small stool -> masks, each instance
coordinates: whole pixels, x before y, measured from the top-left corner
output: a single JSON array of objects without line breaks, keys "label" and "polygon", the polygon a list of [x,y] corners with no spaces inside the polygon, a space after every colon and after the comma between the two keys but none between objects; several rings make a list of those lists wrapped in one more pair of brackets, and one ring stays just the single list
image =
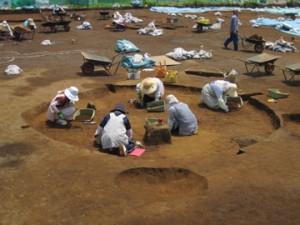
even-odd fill
[{"label": "small stool", "polygon": [[166,143],[171,144],[171,135],[168,124],[160,124],[162,125],[154,124],[148,124],[144,126],[146,131],[145,130],[144,141],[147,145],[155,145],[162,144]]},{"label": "small stool", "polygon": [[100,16],[100,20],[107,20],[109,17],[109,12],[105,11],[103,12],[99,12]]}]

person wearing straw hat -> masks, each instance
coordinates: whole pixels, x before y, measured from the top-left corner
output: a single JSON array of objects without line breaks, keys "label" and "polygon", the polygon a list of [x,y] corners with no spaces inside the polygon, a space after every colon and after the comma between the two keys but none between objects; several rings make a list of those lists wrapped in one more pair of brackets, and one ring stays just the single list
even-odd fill
[{"label": "person wearing straw hat", "polygon": [[198,125],[196,117],[187,104],[184,103],[179,101],[178,100],[174,95],[171,94],[166,97],[166,106],[169,112],[167,122],[171,131],[171,133],[176,134],[180,136],[187,136],[191,135],[198,134]]},{"label": "person wearing straw hat", "polygon": [[35,30],[36,29],[36,25],[33,19],[31,18],[29,18],[23,22],[23,26],[26,27],[27,27],[32,30]]},{"label": "person wearing straw hat", "polygon": [[161,100],[164,94],[164,87],[163,83],[159,78],[153,77],[149,77],[147,78],[146,78],[136,85],[136,90],[138,94],[138,98],[140,99],[142,105],[144,106],[149,102],[151,102]]},{"label": "person wearing straw hat", "polygon": [[230,37],[225,40],[224,45],[225,49],[229,48],[227,47],[230,42],[233,42],[234,47],[234,51],[238,51],[238,40],[239,42],[238,35],[238,29],[239,23],[238,14],[240,11],[240,9],[236,8],[234,8],[233,11],[233,13],[231,17],[230,24]]},{"label": "person wearing straw hat", "polygon": [[79,100],[79,99],[78,95],[79,91],[75,86],[71,86],[71,87],[58,91],[56,95],[52,100],[48,108],[47,112],[47,116],[48,120],[49,120],[56,123],[56,124],[64,126],[68,124],[68,120],[69,121],[73,120],[73,115],[75,112],[75,102]]},{"label": "person wearing straw hat", "polygon": [[101,146],[103,150],[108,152],[113,153],[117,152],[120,156],[125,156],[129,153],[135,149],[136,145],[134,141],[132,141],[133,132],[128,118],[126,115],[126,109],[124,105],[118,102],[110,113],[106,114],[102,121],[99,124],[95,132],[96,144]]},{"label": "person wearing straw hat", "polygon": [[227,105],[228,99],[229,97],[231,101],[235,102],[238,108],[242,108],[243,104],[242,98],[238,96],[237,89],[237,85],[228,81],[224,80],[217,80],[211,82],[207,84],[202,88],[201,95],[202,96],[201,103],[202,103],[213,109],[218,109],[220,108],[226,112],[229,112],[229,106]]}]

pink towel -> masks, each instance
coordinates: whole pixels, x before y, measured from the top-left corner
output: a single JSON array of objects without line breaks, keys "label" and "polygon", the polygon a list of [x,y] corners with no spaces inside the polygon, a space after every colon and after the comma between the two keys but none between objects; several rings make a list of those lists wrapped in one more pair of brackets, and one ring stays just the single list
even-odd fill
[{"label": "pink towel", "polygon": [[138,157],[142,155],[145,151],[145,149],[141,148],[136,148],[131,152],[128,154],[131,156],[137,156]]}]

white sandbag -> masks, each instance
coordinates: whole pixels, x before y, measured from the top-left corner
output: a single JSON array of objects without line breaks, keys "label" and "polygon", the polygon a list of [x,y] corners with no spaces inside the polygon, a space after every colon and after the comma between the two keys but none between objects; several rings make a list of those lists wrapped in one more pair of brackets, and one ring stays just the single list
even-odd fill
[{"label": "white sandbag", "polygon": [[214,30],[221,29],[221,23],[216,23],[212,24],[213,25],[209,28]]},{"label": "white sandbag", "polygon": [[225,23],[225,20],[220,18],[215,19],[217,20],[217,23]]},{"label": "white sandbag", "polygon": [[16,75],[21,73],[22,71],[22,69],[16,65],[9,65],[5,71],[5,74],[9,76],[12,75]]},{"label": "white sandbag", "polygon": [[83,30],[92,29],[92,25],[88,22],[86,21],[84,22],[80,25],[77,26],[78,31],[79,30]]},{"label": "white sandbag", "polygon": [[41,42],[41,45],[45,45],[44,46],[48,45],[52,45],[55,43],[49,40],[45,40]]}]

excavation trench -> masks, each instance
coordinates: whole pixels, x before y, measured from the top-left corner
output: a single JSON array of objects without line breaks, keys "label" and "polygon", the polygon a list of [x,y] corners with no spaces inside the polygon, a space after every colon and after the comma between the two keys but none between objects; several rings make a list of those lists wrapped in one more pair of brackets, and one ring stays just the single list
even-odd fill
[{"label": "excavation trench", "polygon": [[[135,86],[118,86],[110,85],[106,88],[95,89],[84,93],[80,93],[80,101],[76,104],[76,108],[86,108],[87,104],[92,103],[96,108],[94,120],[97,124],[93,125],[74,121],[69,126],[62,128],[47,121],[46,117],[46,113],[49,102],[45,102],[38,105],[29,110],[25,111],[22,115],[27,124],[21,124],[22,129],[30,127],[37,130],[52,139],[88,149],[97,151],[99,149],[94,146],[94,133],[97,125],[108,112],[113,108],[115,104],[120,102],[125,104],[128,112],[134,134],[134,139],[142,141],[145,133],[144,123],[147,118],[162,118],[165,123],[169,112],[148,112],[144,109],[137,109],[134,104],[129,103],[131,98],[136,98]],[[199,144],[202,132],[208,132],[212,133],[212,139],[216,138],[221,134],[223,145],[225,145],[232,140],[237,140],[241,138],[256,136],[263,138],[271,134],[273,131],[281,126],[280,120],[273,110],[262,103],[251,97],[251,93],[242,97],[246,101],[242,110],[226,113],[219,111],[210,110],[204,106],[199,106],[200,96],[201,89],[177,86],[173,87],[166,86],[165,96],[172,93],[181,101],[187,103],[198,119],[200,134],[189,139],[191,146]],[[176,147],[176,142],[184,142],[184,138],[172,138],[172,148]]]}]

